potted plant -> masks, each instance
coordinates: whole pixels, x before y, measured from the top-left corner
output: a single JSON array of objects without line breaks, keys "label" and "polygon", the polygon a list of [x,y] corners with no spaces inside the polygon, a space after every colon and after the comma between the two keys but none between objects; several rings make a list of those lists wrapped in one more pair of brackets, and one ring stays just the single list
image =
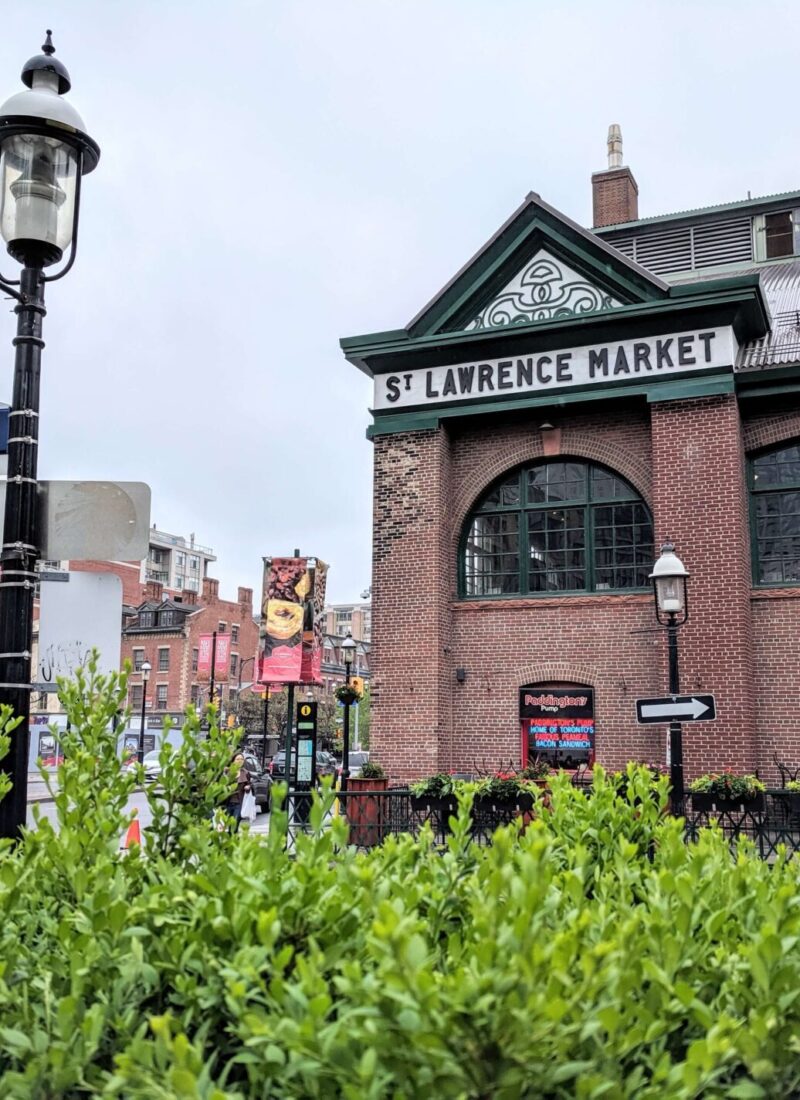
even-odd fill
[{"label": "potted plant", "polygon": [[531,781],[537,786],[542,787],[546,787],[551,773],[551,768],[547,761],[537,756],[519,773],[521,778]]},{"label": "potted plant", "polygon": [[689,787],[692,798],[692,805],[695,810],[761,810],[764,806],[764,794],[765,786],[754,774],[739,775],[727,769],[721,772],[705,774],[693,780]]},{"label": "potted plant", "polygon": [[368,761],[361,768],[358,776],[351,776],[348,781],[348,790],[345,795],[346,803],[346,813],[350,826],[350,843],[362,847],[372,847],[383,839],[383,825],[387,818],[385,797],[381,797],[376,793],[388,789],[388,777],[380,764]]}]

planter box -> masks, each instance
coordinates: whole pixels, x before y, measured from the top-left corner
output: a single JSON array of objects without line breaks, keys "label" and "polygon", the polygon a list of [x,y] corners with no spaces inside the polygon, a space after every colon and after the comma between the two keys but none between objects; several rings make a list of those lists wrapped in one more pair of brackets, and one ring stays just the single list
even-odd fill
[{"label": "planter box", "polygon": [[513,799],[502,799],[485,796],[476,796],[473,807],[480,812],[488,812],[497,811],[503,813],[530,811],[534,804],[534,796],[529,793],[521,792]]},{"label": "planter box", "polygon": [[[372,778],[350,777],[348,781],[348,791],[345,796],[346,802],[346,813],[350,828],[349,842],[354,845],[365,848],[377,845],[383,838],[386,815],[385,799],[378,794],[388,789],[388,778]],[[370,797],[370,792],[375,792],[375,797]],[[355,797],[347,797],[352,793]]]},{"label": "planter box", "polygon": [[764,794],[761,792],[749,798],[725,799],[715,793],[690,793],[692,808],[697,811],[734,812],[755,811],[763,811],[765,803]]}]

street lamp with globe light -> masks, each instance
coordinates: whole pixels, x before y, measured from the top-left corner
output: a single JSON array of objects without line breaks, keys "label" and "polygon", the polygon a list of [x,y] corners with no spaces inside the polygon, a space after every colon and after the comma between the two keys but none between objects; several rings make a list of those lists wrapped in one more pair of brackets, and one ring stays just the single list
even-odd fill
[{"label": "street lamp with globe light", "polygon": [[[12,402],[9,417],[5,511],[0,566],[0,705],[8,705],[22,721],[11,734],[11,749],[2,766],[12,780],[13,788],[0,803],[0,837],[18,837],[26,819],[33,602],[40,545],[37,469],[40,374],[45,283],[61,278],[72,266],[76,253],[82,176],[96,168],[101,153],[74,107],[63,98],[72,85],[66,67],[56,57],[49,29],[41,53],[27,61],[20,76],[27,89],[12,96],[0,108],[0,232],[11,257],[23,266],[18,280],[0,276],[0,289],[16,300],[17,330]],[[68,247],[69,255],[63,269],[47,276],[44,270],[61,261]]]},{"label": "street lamp with globe light", "polygon": [[[341,790],[347,792],[350,772],[349,767],[350,734],[349,725],[350,703],[345,701],[344,706],[343,737],[343,763],[341,779]],[[341,646],[342,659],[345,669],[345,686],[349,686],[351,674],[357,648],[357,646],[349,630]]]},{"label": "street lamp with globe light", "polygon": [[140,764],[143,762],[144,754],[144,737],[147,688],[152,665],[146,660],[141,664],[142,684],[142,695],[141,718],[139,744],[137,756]]},{"label": "street lamp with globe light", "polygon": [[[658,622],[667,627],[669,672],[669,694],[679,695],[678,628],[688,620],[687,580],[689,575],[682,562],[675,553],[675,546],[667,541],[662,546],[660,557],[655,563],[650,578],[653,584],[656,617]],[[684,795],[682,737],[681,722],[672,720],[669,727],[670,771],[673,805],[680,813],[683,805]]]}]

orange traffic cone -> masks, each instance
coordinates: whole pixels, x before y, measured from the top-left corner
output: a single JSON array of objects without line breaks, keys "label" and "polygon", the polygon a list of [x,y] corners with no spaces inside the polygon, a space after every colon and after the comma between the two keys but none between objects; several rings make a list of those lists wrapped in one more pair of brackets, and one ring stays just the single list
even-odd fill
[{"label": "orange traffic cone", "polygon": [[[138,844],[141,848],[141,840],[140,825],[137,817],[135,815],[127,831],[123,848],[127,849],[133,844]],[[138,810],[134,809],[134,815],[138,814]]]}]

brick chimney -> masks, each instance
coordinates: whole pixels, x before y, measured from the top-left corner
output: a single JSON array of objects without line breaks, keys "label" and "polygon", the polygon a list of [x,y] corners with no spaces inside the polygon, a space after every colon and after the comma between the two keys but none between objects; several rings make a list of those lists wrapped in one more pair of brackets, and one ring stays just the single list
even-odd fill
[{"label": "brick chimney", "polygon": [[184,588],[181,593],[182,597],[182,602],[185,604],[196,606],[198,601],[197,598],[197,593],[193,590]]},{"label": "brick chimney", "polygon": [[205,603],[217,602],[219,598],[219,580],[204,576],[202,588],[202,598]]},{"label": "brick chimney", "polygon": [[163,583],[157,581],[151,580],[146,582],[145,587],[145,599],[150,600],[161,601],[163,598]]},{"label": "brick chimney", "polygon": [[608,170],[592,174],[593,210],[593,226],[597,228],[638,220],[638,186],[630,169],[622,164],[622,139],[621,130],[618,124],[613,124],[609,127],[607,144],[608,148]]},{"label": "brick chimney", "polygon": [[253,590],[250,588],[239,586],[238,591],[238,603],[246,607],[249,612],[252,612],[253,596]]}]

